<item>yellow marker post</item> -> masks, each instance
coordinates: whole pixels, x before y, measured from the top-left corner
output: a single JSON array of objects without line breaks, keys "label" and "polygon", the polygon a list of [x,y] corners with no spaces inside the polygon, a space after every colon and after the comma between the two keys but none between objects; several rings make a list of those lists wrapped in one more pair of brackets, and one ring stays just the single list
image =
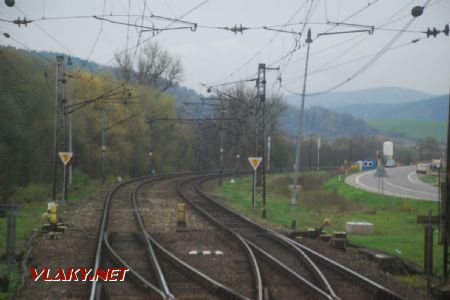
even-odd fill
[{"label": "yellow marker post", "polygon": [[186,226],[186,217],[185,219],[186,211],[186,204],[184,203],[178,203],[177,206],[177,228],[185,228]]}]

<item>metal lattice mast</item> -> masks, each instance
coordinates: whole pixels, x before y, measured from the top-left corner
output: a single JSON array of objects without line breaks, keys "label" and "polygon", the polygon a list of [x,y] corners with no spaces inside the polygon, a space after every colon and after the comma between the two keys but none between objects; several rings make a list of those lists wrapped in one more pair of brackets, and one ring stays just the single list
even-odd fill
[{"label": "metal lattice mast", "polygon": [[54,167],[53,190],[53,200],[56,201],[56,194],[58,190],[57,186],[61,186],[65,182],[61,182],[61,168],[58,168],[58,164],[59,158],[58,152],[66,150],[66,126],[65,101],[64,86],[65,82],[64,67],[64,56],[57,56],[56,73],[56,89],[54,123]]},{"label": "metal lattice mast", "polygon": [[258,168],[259,170],[256,182],[257,187],[262,187],[262,200],[263,210],[262,215],[264,219],[266,216],[266,186],[265,169],[266,161],[265,154],[266,150],[265,139],[266,141],[265,132],[265,122],[266,106],[265,102],[266,98],[266,65],[261,62],[258,66],[258,75],[256,83],[257,93],[257,103],[258,111],[262,115],[256,115],[256,121],[257,143],[256,156],[262,157],[262,161]]}]

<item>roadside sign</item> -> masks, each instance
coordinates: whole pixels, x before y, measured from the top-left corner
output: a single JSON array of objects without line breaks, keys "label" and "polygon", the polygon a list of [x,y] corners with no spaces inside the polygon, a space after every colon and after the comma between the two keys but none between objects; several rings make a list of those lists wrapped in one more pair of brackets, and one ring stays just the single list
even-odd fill
[{"label": "roadside sign", "polygon": [[73,152],[59,152],[59,156],[64,165],[66,166],[68,162],[69,162],[73,155]]},{"label": "roadside sign", "polygon": [[261,162],[262,161],[262,157],[249,157],[248,159],[250,163],[254,170],[256,170]]}]

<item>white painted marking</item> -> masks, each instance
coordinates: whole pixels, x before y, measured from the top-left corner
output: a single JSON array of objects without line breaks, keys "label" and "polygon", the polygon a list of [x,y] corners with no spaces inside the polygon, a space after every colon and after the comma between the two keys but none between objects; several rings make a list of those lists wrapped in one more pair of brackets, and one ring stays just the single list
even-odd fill
[{"label": "white painted marking", "polygon": [[[365,184],[361,182],[362,177],[374,173],[373,171],[369,171],[363,173],[359,175],[355,178],[356,186],[356,188],[360,187],[368,191],[379,193],[379,189]],[[410,189],[396,185],[390,182],[384,178],[384,182],[386,182],[386,184],[396,188],[407,192],[411,192],[418,193],[434,197],[437,197],[437,195],[432,193],[419,191]],[[422,199],[417,196],[408,195],[404,193],[401,193],[393,191],[384,190],[383,193],[385,195],[390,195],[400,197],[414,198],[424,200],[430,200],[428,199]]]},{"label": "white painted marking", "polygon": [[385,179],[385,182],[389,185],[398,189],[415,193],[424,194],[424,195],[437,196],[437,194],[427,192],[416,190],[411,189],[394,184]]},{"label": "white painted marking", "polygon": [[409,173],[407,177],[408,177],[408,179],[411,183],[416,184],[416,181],[412,179],[412,177],[411,176],[416,173],[416,171],[412,171],[414,172]]},{"label": "white painted marking", "polygon": [[358,188],[358,186],[359,186],[364,188],[378,193],[378,189],[372,187],[364,184],[360,182],[360,178],[369,174],[371,174],[371,172],[366,172],[364,173],[363,173],[357,176],[355,180]]}]

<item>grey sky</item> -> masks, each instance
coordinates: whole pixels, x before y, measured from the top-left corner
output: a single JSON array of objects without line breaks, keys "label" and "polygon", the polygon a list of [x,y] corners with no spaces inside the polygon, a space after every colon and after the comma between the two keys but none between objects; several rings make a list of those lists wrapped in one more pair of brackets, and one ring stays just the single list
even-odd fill
[{"label": "grey sky", "polygon": [[[185,72],[183,85],[203,91],[199,83],[218,83],[255,77],[258,63],[266,63],[275,67],[280,66],[283,72],[271,71],[268,80],[268,89],[299,92],[302,84],[306,51],[304,44],[307,29],[311,28],[314,40],[311,45],[310,68],[311,74],[308,78],[308,92],[315,92],[325,90],[346,79],[372,58],[358,59],[376,53],[396,35],[397,31],[375,30],[374,34],[360,33],[316,37],[318,33],[327,31],[332,26],[324,24],[328,21],[340,22],[370,3],[366,9],[345,22],[350,23],[380,26],[390,19],[390,23],[384,25],[383,29],[401,29],[411,18],[410,9],[427,1],[395,0],[362,1],[350,0],[316,0],[312,1],[296,0],[210,0],[182,19],[197,23],[200,27],[194,32],[187,30],[176,30],[163,32],[154,38],[171,53],[181,58]],[[432,0],[423,15],[415,20],[408,30],[393,46],[406,45],[387,52],[374,65],[337,90],[353,90],[385,86],[394,86],[416,89],[435,94],[447,94],[450,83],[450,37],[441,34],[436,38],[423,39],[416,43],[409,43],[414,39],[427,37],[421,31],[434,27],[441,29],[450,22],[450,0]],[[87,18],[41,21],[29,24],[27,28],[0,21],[0,31],[8,33],[15,39],[36,50],[53,50],[87,58],[93,48],[91,60],[104,64],[110,62],[115,52],[125,49],[127,44],[127,30],[129,34],[128,47],[135,47],[139,32],[134,28],[100,21],[92,18]],[[142,15],[144,0],[77,0],[16,0],[16,8],[9,8],[0,0],[0,18],[10,20],[23,16],[21,10],[30,19],[70,16],[83,16],[102,15],[104,2],[106,15],[127,15],[129,5],[131,15]],[[147,18],[151,14],[178,18],[205,0],[155,0],[146,2],[146,17],[142,23],[146,26],[165,27],[170,23]],[[302,48],[279,62],[272,64],[292,50],[296,43],[292,34],[264,30],[260,27],[286,24],[291,17],[291,23],[303,22],[309,10],[311,17],[300,42]],[[237,24],[257,29],[247,30],[242,34],[208,27],[231,27]],[[287,30],[301,31],[304,25],[299,24],[276,28]],[[11,40],[0,36],[0,44],[21,47]],[[362,28],[338,26],[334,31],[356,30]],[[112,20],[126,22],[128,17],[107,17]],[[141,17],[130,17],[130,23],[140,24]],[[151,39],[152,33],[142,33],[142,40]],[[283,88],[275,80],[281,75]],[[50,38],[44,31],[48,32],[57,42]],[[184,24],[173,24],[174,28]],[[93,49],[97,35],[98,41]]]}]

